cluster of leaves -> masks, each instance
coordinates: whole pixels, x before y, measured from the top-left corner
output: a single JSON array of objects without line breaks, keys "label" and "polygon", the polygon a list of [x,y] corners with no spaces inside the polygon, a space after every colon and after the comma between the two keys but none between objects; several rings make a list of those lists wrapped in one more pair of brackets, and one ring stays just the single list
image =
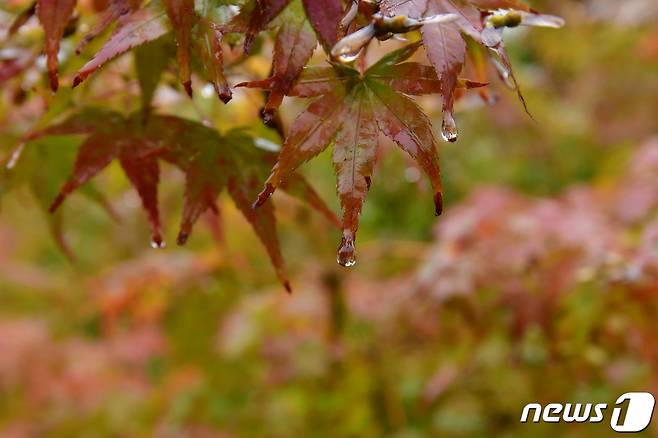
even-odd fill
[{"label": "cluster of leaves", "polygon": [[[135,47],[144,109],[140,116],[101,115],[83,111],[69,121],[41,131],[36,136],[83,132],[91,136],[81,149],[72,179],[65,185],[53,208],[60,204],[64,196],[91,178],[113,158],[117,157],[141,195],[154,230],[154,243],[161,242],[155,196],[158,179],[157,156],[141,148],[164,150],[162,157],[182,168],[203,190],[188,187],[188,203],[180,241],[184,242],[194,221],[224,184],[262,237],[272,234],[259,227],[257,218],[268,217],[268,225],[273,223],[272,211],[264,204],[276,188],[295,180],[295,169],[332,144],[338,181],[337,188],[343,210],[343,235],[338,254],[339,263],[348,267],[355,263],[355,241],[360,213],[371,181],[380,131],[413,157],[428,176],[433,188],[437,216],[442,210],[442,194],[436,142],[428,118],[409,96],[436,93],[443,97],[443,139],[456,142],[458,136],[452,109],[461,89],[483,87],[487,81],[481,48],[489,48],[502,79],[521,94],[502,41],[502,29],[522,25],[562,26],[562,19],[539,14],[518,0],[409,0],[353,1],[346,6],[341,0],[205,0],[199,3],[192,0],[111,0],[100,16],[96,26],[82,39],[77,52],[116,22],[113,33],[92,59],[79,69],[71,82],[74,88],[109,61]],[[262,165],[268,161],[233,145],[247,140],[222,139],[215,133],[213,152],[201,151],[196,134],[207,140],[213,134],[194,125],[188,140],[185,121],[148,115],[151,101],[168,56],[161,43],[173,35],[180,82],[187,93],[192,96],[192,72],[212,84],[219,98],[226,104],[233,95],[225,74],[224,47],[243,35],[244,54],[249,54],[259,33],[276,27],[271,73],[269,78],[237,85],[266,90],[267,100],[262,112],[265,123],[274,123],[276,111],[285,96],[318,97],[293,123],[278,160],[253,207],[266,209],[259,214],[246,208],[252,186],[259,181],[248,166]],[[44,29],[48,73],[52,90],[58,90],[58,51],[74,13],[75,0],[38,0],[18,17],[8,33],[13,35],[34,13]],[[415,39],[418,30],[422,39],[388,55],[367,69],[362,54],[373,39],[384,40],[405,35]],[[305,67],[319,42],[329,57],[329,67]],[[468,53],[474,62],[475,81],[459,79]],[[406,61],[423,45],[432,66]],[[277,268],[282,264],[274,241],[267,247]],[[208,177],[217,173],[234,175],[232,180],[208,182]],[[225,172],[228,161],[216,160],[217,154],[232,158],[231,172]],[[216,152],[217,144],[226,144],[231,151]],[[152,145],[159,142],[169,145],[160,149]],[[487,92],[480,89],[481,96],[489,102]]]},{"label": "cluster of leaves", "polygon": [[[86,184],[113,161],[118,160],[127,177],[138,192],[152,228],[152,243],[155,248],[164,246],[158,205],[159,161],[163,160],[176,166],[186,174],[185,199],[178,241],[181,246],[186,243],[194,225],[202,214],[207,211],[218,213],[217,197],[226,188],[237,208],[241,211],[265,246],[282,283],[290,291],[290,286],[285,275],[275,224],[274,210],[272,206],[256,210],[251,207],[251,201],[257,193],[260,182],[276,158],[276,154],[259,146],[252,136],[242,130],[234,130],[222,135],[200,123],[172,116],[151,115],[145,124],[140,112],[126,118],[118,113],[89,107],[57,124],[40,131],[29,138],[33,141],[44,136],[79,135],[87,136],[79,148],[73,171],[48,209],[53,214],[69,194]],[[293,174],[286,182],[284,189],[290,194],[306,201],[334,223],[338,222],[334,215],[300,174]]]}]

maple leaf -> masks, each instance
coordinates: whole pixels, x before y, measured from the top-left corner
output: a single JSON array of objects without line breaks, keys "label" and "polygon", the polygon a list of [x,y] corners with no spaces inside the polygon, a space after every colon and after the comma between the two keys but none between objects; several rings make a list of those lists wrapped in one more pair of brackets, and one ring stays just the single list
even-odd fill
[{"label": "maple leaf", "polygon": [[194,7],[194,0],[164,0],[164,4],[176,36],[177,56],[179,75],[182,84],[188,95],[192,96],[191,74],[190,67],[190,43],[192,27],[196,18]]},{"label": "maple leaf", "polygon": [[119,17],[117,29],[93,58],[82,67],[77,73],[73,81],[73,86],[76,87],[89,76],[109,61],[126,52],[133,48],[157,39],[164,35],[168,32],[166,25],[163,21],[164,13],[156,8],[143,8]]},{"label": "maple leaf", "polygon": [[253,0],[243,8],[241,13],[226,26],[227,31],[245,32],[245,53],[249,52],[254,37],[278,16],[279,26],[275,41],[271,76],[265,80],[242,83],[237,85],[268,90],[267,101],[263,109],[265,123],[271,123],[275,112],[311,57],[319,41],[327,52],[337,41],[338,24],[342,13],[342,7],[339,0],[322,1],[316,0]]},{"label": "maple leaf", "polygon": [[139,8],[140,0],[110,0],[110,1],[106,8],[102,13],[98,22],[83,38],[76,48],[76,53],[80,54],[83,49],[92,41],[101,34],[113,23],[123,16],[135,11]]},{"label": "maple leaf", "polygon": [[245,37],[243,46],[243,50],[245,55],[250,53],[255,37],[269,25],[284,9],[291,0],[249,0],[240,8],[240,12],[224,27],[226,32],[237,33],[244,33]]},{"label": "maple leaf", "polygon": [[142,112],[146,120],[151,111],[151,104],[157,88],[161,80],[162,75],[167,67],[172,49],[171,42],[168,38],[164,37],[141,45],[134,50],[134,64],[138,81],[140,86],[141,94],[140,93]]},{"label": "maple leaf", "polygon": [[[355,242],[359,218],[371,181],[380,132],[390,138],[414,159],[430,179],[434,192],[436,215],[442,212],[442,191],[438,155],[430,121],[415,103],[406,95],[420,95],[438,92],[443,85],[431,68],[414,62],[404,62],[419,48],[419,44],[413,44],[389,54],[367,70],[363,75],[349,67],[341,65],[307,68],[288,95],[303,97],[318,97],[293,123],[278,160],[257,199],[255,207],[263,206],[272,193],[302,164],[333,144],[333,160],[337,176],[337,189],[343,212],[342,226],[343,234],[337,260],[341,265],[350,266],[355,263]],[[479,86],[462,80],[461,86]]]},{"label": "maple leaf", "polygon": [[[0,170],[0,196],[4,192],[22,187],[26,187],[35,200],[38,207],[44,214],[55,242],[65,256],[73,261],[74,256],[64,237],[63,216],[60,211],[54,214],[47,212],[57,192],[58,186],[70,170],[70,163],[74,159],[78,144],[78,140],[74,138],[59,137],[32,141],[17,161],[12,163],[13,158],[3,164]],[[80,192],[88,199],[100,205],[113,218],[117,218],[116,214],[110,204],[91,182],[83,187]],[[46,172],[42,163],[48,163]]]},{"label": "maple leaf", "polygon": [[240,83],[237,87],[259,88],[268,90],[268,98],[263,110],[265,122],[269,124],[274,113],[281,104],[285,94],[289,92],[305,66],[311,57],[317,45],[317,40],[298,2],[294,2],[286,10],[282,18],[282,22],[276,37],[272,65],[272,75],[265,80]]},{"label": "maple leaf", "polygon": [[152,243],[159,248],[163,244],[161,224],[157,204],[157,186],[159,182],[159,168],[157,159],[148,154],[152,146],[145,139],[135,134],[134,121],[128,120],[114,112],[97,109],[88,109],[72,117],[60,124],[52,126],[32,135],[31,140],[45,136],[83,134],[88,136],[80,147],[72,175],[62,187],[59,193],[49,208],[50,212],[55,212],[68,196],[93,178],[114,160],[118,159],[125,173],[139,193],[143,205],[148,214],[152,229]]},{"label": "maple leaf", "polygon": [[327,53],[337,42],[338,28],[343,12],[342,4],[340,0],[302,0],[306,14],[322,45]]},{"label": "maple leaf", "polygon": [[38,0],[36,7],[36,14],[44,30],[45,36],[45,50],[47,58],[47,65],[51,88],[53,91],[57,91],[59,84],[57,73],[58,65],[58,60],[57,58],[60,46],[60,42],[73,11],[76,0]]},{"label": "maple leaf", "polygon": [[288,5],[292,4],[294,8],[298,9],[297,16],[307,18],[321,43],[327,52],[337,41],[338,27],[342,14],[342,5],[340,0],[302,0],[303,10],[296,5],[300,0],[249,0],[241,9],[240,13],[226,26],[227,30],[245,33],[244,52],[249,53],[251,46],[256,35],[267,27]]},{"label": "maple leaf", "polygon": [[[395,33],[401,33],[420,28],[425,49],[429,59],[442,83],[443,112],[442,135],[445,140],[453,142],[458,139],[458,131],[453,112],[455,93],[458,83],[457,79],[464,65],[468,48],[461,34],[467,35],[480,44],[492,50],[499,58],[495,65],[508,86],[515,90],[526,111],[529,112],[502,40],[502,28],[521,24],[559,27],[564,23],[560,18],[538,14],[521,1],[515,0],[383,0],[379,3],[380,13],[375,14],[373,21],[370,25],[356,31],[339,41],[332,51],[335,58],[341,60],[337,55],[359,53],[355,49],[363,47],[374,37],[384,39]],[[453,16],[454,20],[441,20],[436,18],[441,17]],[[346,61],[352,61],[355,56],[346,56]]]},{"label": "maple leaf", "polygon": [[[223,136],[200,123],[172,116],[153,115],[145,122],[139,113],[126,118],[117,112],[89,108],[78,113],[61,123],[42,130],[30,136],[31,141],[48,136],[82,134],[87,136],[79,148],[72,173],[48,209],[54,214],[69,195],[90,181],[114,160],[118,160],[126,175],[138,192],[152,228],[152,243],[154,247],[163,247],[162,228],[158,206],[159,161],[164,160],[175,165],[186,174],[185,199],[178,241],[181,246],[186,243],[195,223],[206,210],[217,211],[216,199],[225,188],[236,205],[248,221],[264,245],[280,280],[289,291],[290,286],[287,280],[277,235],[274,208],[270,205],[258,210],[252,209],[251,201],[256,195],[269,167],[276,160],[276,154],[258,147],[254,139],[244,131],[234,130]],[[299,174],[293,174],[285,189],[294,196],[306,201],[332,222],[338,224],[338,220],[310,186]]]},{"label": "maple leaf", "polygon": [[[225,34],[234,33],[244,34],[244,53],[248,54],[257,34],[267,29],[275,20],[279,19],[270,85],[271,91],[265,110],[266,117],[271,117],[311,56],[319,39],[326,51],[336,43],[338,23],[342,14],[341,0],[250,0],[240,5],[239,13],[226,23],[215,23],[211,17],[213,8],[207,3],[200,5],[201,15],[196,14],[194,0],[166,0],[151,2],[142,7],[139,0],[110,0],[95,26],[83,37],[76,50],[78,54],[91,41],[117,21],[117,28],[96,55],[78,71],[73,81],[74,88],[110,60],[134,48],[155,40],[172,30],[176,41],[176,54],[181,82],[188,95],[192,95],[191,76],[192,48],[201,61],[201,73],[214,87],[220,99],[226,103],[231,99],[231,91],[224,74],[223,53],[221,42]],[[27,8],[16,19],[10,30],[10,36],[36,12],[45,31],[49,73],[53,90],[58,87],[57,68],[57,51],[66,26],[77,0],[38,0],[34,7]],[[166,14],[168,21],[162,19]]]},{"label": "maple leaf", "polygon": [[224,103],[228,103],[232,97],[232,92],[224,73],[224,56],[221,44],[223,37],[222,28],[210,20],[202,18],[199,23],[195,40],[195,46],[199,57],[202,61],[202,73],[205,79],[211,83],[218,96]]}]

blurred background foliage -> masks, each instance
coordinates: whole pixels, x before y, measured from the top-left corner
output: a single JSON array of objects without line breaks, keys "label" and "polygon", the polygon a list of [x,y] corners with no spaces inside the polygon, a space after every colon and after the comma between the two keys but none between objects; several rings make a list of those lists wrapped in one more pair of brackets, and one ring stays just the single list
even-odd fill
[{"label": "blurred background foliage", "polygon": [[[24,157],[27,184],[2,197],[0,227],[0,436],[338,437],[605,436],[613,433],[607,425],[520,425],[521,408],[529,402],[613,402],[622,393],[635,390],[658,392],[658,139],[658,7],[654,0],[533,1],[535,8],[564,17],[569,25],[561,30],[517,30],[506,35],[513,62],[535,121],[528,118],[512,93],[494,83],[497,105],[484,108],[473,95],[459,101],[460,141],[440,144],[447,198],[446,216],[434,219],[430,193],[417,169],[399,152],[382,155],[360,229],[360,261],[348,271],[333,262],[338,232],[319,216],[288,198],[276,196],[282,244],[295,291],[287,296],[277,282],[265,252],[237,210],[223,197],[221,222],[210,218],[196,231],[187,248],[150,249],[140,202],[115,164],[84,192],[72,197],[59,219],[49,222],[43,212],[69,171],[80,138],[64,137],[32,144]],[[0,95],[0,151],[6,158],[26,130],[47,123],[60,109],[93,100],[123,111],[139,106],[131,56],[123,56],[74,93],[63,89],[56,97],[46,93],[43,75],[4,81]],[[177,91],[175,72],[169,72],[155,99],[160,111],[209,121],[222,130],[244,125],[259,130],[258,112],[263,99],[257,92],[239,91],[228,107],[218,102],[211,89],[196,94],[192,102]],[[168,242],[175,239],[183,176],[172,168],[165,168],[161,193]],[[326,154],[302,170],[336,209],[330,155]],[[269,41],[259,41],[261,55],[248,59],[245,72],[264,78],[269,71]],[[49,227],[62,226],[76,260],[70,262],[50,237]],[[440,127],[441,99],[429,96],[421,101]],[[304,102],[290,100],[282,109],[286,124],[303,108]],[[2,28],[23,2],[10,0],[0,10]],[[62,62],[65,77],[82,64],[71,55]],[[37,26],[27,26],[20,36],[27,41],[40,36]],[[105,195],[117,220],[112,218],[99,191]],[[645,434],[657,435],[655,423]]]}]

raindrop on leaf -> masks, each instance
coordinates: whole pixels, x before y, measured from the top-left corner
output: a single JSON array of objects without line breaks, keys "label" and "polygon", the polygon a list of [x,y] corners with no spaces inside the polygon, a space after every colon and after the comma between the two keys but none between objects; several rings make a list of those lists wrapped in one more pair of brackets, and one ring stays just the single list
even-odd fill
[{"label": "raindrop on leaf", "polygon": [[354,242],[353,238],[349,237],[344,237],[341,242],[338,252],[337,259],[338,264],[344,267],[353,267],[356,263],[356,251]]},{"label": "raindrop on leaf", "polygon": [[456,142],[458,138],[458,129],[452,113],[446,111],[443,116],[442,131],[442,137],[445,141],[450,142]]}]

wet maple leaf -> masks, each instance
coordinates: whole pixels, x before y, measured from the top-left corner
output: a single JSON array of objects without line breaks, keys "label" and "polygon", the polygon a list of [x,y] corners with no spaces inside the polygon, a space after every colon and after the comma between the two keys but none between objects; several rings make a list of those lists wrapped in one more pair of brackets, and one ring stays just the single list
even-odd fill
[{"label": "wet maple leaf", "polygon": [[241,33],[245,35],[244,46],[245,55],[249,53],[256,35],[265,30],[272,24],[277,25],[278,29],[276,33],[271,76],[263,81],[238,85],[247,86],[257,86],[268,90],[268,97],[263,112],[266,122],[270,122],[281,103],[284,95],[290,90],[313,54],[319,40],[327,52],[337,40],[338,23],[342,14],[342,8],[339,0],[324,1],[316,0],[251,0],[242,6],[238,15],[225,25],[219,25],[204,35],[211,38],[201,49],[202,58],[213,58],[220,61],[213,64],[205,62],[210,67],[208,75],[217,79],[212,81],[221,99],[227,102],[230,92],[223,75],[222,54],[219,42],[224,33]]},{"label": "wet maple leaf", "polygon": [[101,34],[113,23],[122,17],[135,11],[139,8],[140,0],[110,0],[110,1],[105,10],[102,12],[99,20],[93,28],[88,32],[85,35],[76,48],[76,53],[80,54],[83,48],[85,47],[93,40]]},{"label": "wet maple leaf", "polygon": [[58,60],[57,58],[60,46],[60,42],[74,9],[76,0],[38,0],[36,8],[36,14],[44,30],[45,36],[45,50],[47,58],[47,65],[51,88],[53,91],[57,91],[59,84],[57,73],[58,65]]},{"label": "wet maple leaf", "polygon": [[[269,78],[271,92],[265,110],[266,116],[271,117],[280,104],[282,98],[295,81],[310,58],[319,40],[327,51],[337,42],[338,23],[342,14],[341,0],[251,0],[239,3],[239,13],[225,22],[215,22],[216,16],[211,12],[216,7],[207,3],[198,6],[196,11],[194,0],[161,0],[141,5],[139,0],[111,0],[94,26],[83,38],[77,48],[78,54],[91,41],[116,22],[117,28],[94,57],[79,70],[73,81],[74,88],[110,60],[132,49],[159,38],[172,30],[176,43],[176,55],[181,83],[188,94],[192,95],[191,74],[192,56],[197,56],[201,66],[201,75],[213,85],[220,99],[226,103],[231,99],[231,90],[224,73],[222,41],[225,34],[244,34],[244,52],[248,54],[256,36],[271,27],[277,27],[271,79]],[[57,51],[66,26],[77,0],[39,0],[34,8],[28,8],[18,16],[11,28],[10,36],[36,11],[45,31],[49,73],[53,90],[57,88]]]},{"label": "wet maple leaf", "polygon": [[273,57],[272,74],[269,78],[261,81],[255,81],[238,84],[238,87],[242,86],[265,89],[269,91],[268,98],[263,110],[266,123],[270,121],[277,108],[281,105],[284,95],[289,92],[312,55],[317,45],[317,39],[301,8],[301,4],[294,2],[286,10],[282,18],[282,22],[276,37]]},{"label": "wet maple leaf", "polygon": [[[419,48],[419,44],[414,44],[389,54],[362,74],[348,66],[317,67],[307,68],[288,95],[303,97],[318,97],[293,123],[278,160],[255,204],[256,208],[265,205],[268,198],[299,166],[333,144],[333,160],[337,176],[337,191],[340,198],[343,212],[342,226],[343,235],[338,254],[339,263],[348,267],[355,263],[355,242],[360,213],[371,182],[380,132],[390,138],[414,159],[428,176],[433,188],[437,216],[442,212],[442,191],[437,149],[430,122],[427,117],[407,95],[420,95],[439,92],[443,84],[430,67],[413,62],[404,62]],[[463,86],[481,85],[463,81],[456,81]]]},{"label": "wet maple leaf", "polygon": [[164,0],[165,7],[176,37],[177,57],[179,72],[179,76],[184,88],[189,96],[192,96],[191,74],[190,67],[190,52],[192,27],[196,18],[194,7],[194,0]]},{"label": "wet maple leaf", "polygon": [[327,53],[338,42],[338,26],[343,14],[343,8],[340,0],[302,0],[306,14],[322,45]]},{"label": "wet maple leaf", "polygon": [[244,52],[249,53],[255,36],[262,31],[284,11],[292,6],[296,11],[297,18],[307,18],[323,46],[327,51],[337,42],[338,27],[342,14],[342,5],[340,0],[250,0],[243,5],[239,14],[226,26],[228,31],[245,33]]},{"label": "wet maple leaf", "polygon": [[[155,115],[148,118],[145,125],[140,113],[126,118],[117,112],[87,108],[59,124],[44,129],[31,136],[31,140],[57,135],[83,134],[87,136],[79,148],[73,171],[50,206],[51,213],[55,213],[68,196],[91,180],[114,160],[118,160],[126,175],[139,194],[151,225],[153,247],[164,246],[158,205],[159,161],[164,160],[175,165],[186,174],[185,199],[178,241],[182,245],[186,243],[195,223],[204,212],[217,210],[216,199],[225,188],[236,205],[248,221],[264,245],[280,280],[289,291],[290,286],[285,275],[284,264],[276,231],[274,208],[270,205],[258,210],[252,208],[251,203],[276,156],[273,152],[259,148],[253,138],[244,131],[234,130],[223,136],[200,123],[172,116]],[[301,175],[293,174],[285,189],[294,196],[304,200],[337,225],[338,220]]]},{"label": "wet maple leaf", "polygon": [[[48,210],[62,180],[66,178],[71,162],[74,158],[78,144],[77,139],[71,138],[59,137],[32,141],[28,147],[24,149],[20,159],[13,163],[9,162],[2,163],[0,170],[0,200],[4,192],[25,186],[32,195],[38,207],[44,214],[55,242],[65,256],[73,261],[74,255],[68,245],[64,236],[64,218],[60,211],[52,215]],[[113,218],[117,217],[110,204],[91,182],[80,189],[80,193],[90,200],[100,205]],[[47,171],[44,172],[43,163],[47,163]]]},{"label": "wet maple leaf", "polygon": [[73,82],[74,87],[78,85],[107,62],[128,51],[133,48],[157,39],[164,35],[168,32],[166,25],[163,21],[164,17],[164,12],[156,8],[143,8],[130,13],[119,16],[117,29],[93,58],[82,67],[77,73]]},{"label": "wet maple leaf", "polygon": [[210,20],[204,18],[200,20],[195,41],[195,47],[199,57],[202,61],[202,74],[206,80],[212,84],[215,91],[218,96],[224,103],[228,103],[232,97],[232,92],[224,73],[224,56],[221,44],[223,37],[222,28]]},{"label": "wet maple leaf", "polygon": [[291,0],[250,0],[241,8],[241,12],[228,24],[228,28],[234,31],[244,32],[245,36],[243,49],[245,54],[249,54],[251,50],[256,35],[265,29],[283,10]]}]

